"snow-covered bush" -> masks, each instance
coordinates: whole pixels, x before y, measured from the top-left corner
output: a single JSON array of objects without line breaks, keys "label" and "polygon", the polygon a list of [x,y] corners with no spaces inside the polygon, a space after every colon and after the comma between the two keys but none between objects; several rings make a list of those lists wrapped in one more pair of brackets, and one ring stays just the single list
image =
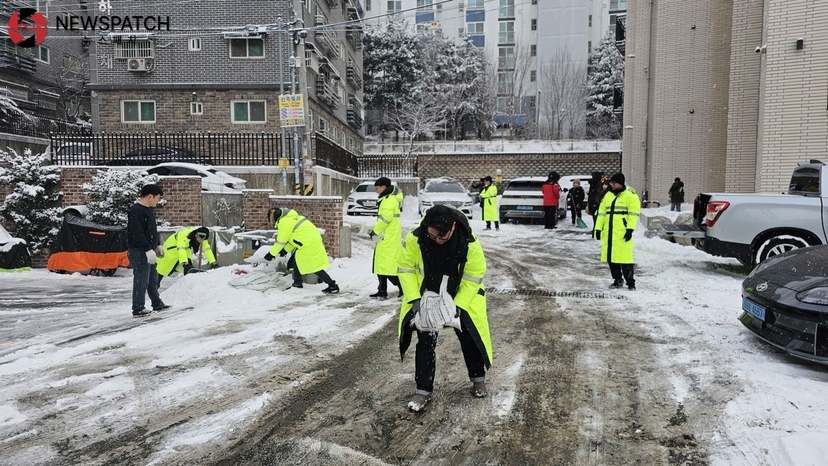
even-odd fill
[{"label": "snow-covered bush", "polygon": [[57,205],[63,193],[57,189],[60,179],[60,167],[53,165],[44,165],[46,154],[33,155],[30,149],[26,149],[22,156],[10,148],[8,152],[0,150],[0,160],[7,169],[0,174],[0,184],[12,186],[12,192],[5,199],[0,209],[0,218],[7,226],[10,233],[14,236],[26,240],[31,254],[39,254],[42,248],[48,247],[59,229],[60,221],[59,216],[61,208]]},{"label": "snow-covered bush", "polygon": [[81,186],[86,195],[89,212],[87,218],[94,222],[106,225],[119,226],[126,226],[129,209],[139,197],[142,187],[147,184],[158,184],[159,176],[154,174],[145,176],[139,170],[107,170],[100,171],[93,178],[91,183],[85,183]]}]

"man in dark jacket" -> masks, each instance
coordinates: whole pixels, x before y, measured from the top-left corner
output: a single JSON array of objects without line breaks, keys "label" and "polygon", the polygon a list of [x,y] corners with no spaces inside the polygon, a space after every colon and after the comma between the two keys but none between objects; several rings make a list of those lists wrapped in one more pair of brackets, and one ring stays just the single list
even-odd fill
[{"label": "man in dark jacket", "polygon": [[576,226],[577,219],[582,217],[581,211],[581,207],[585,197],[584,189],[580,185],[580,181],[576,179],[571,183],[573,187],[569,190],[567,198],[568,199],[567,203],[568,207],[572,212],[572,224]]},{"label": "man in dark jacket", "polygon": [[681,205],[684,201],[684,184],[679,177],[676,177],[674,182],[668,191],[670,199],[671,205],[671,211],[681,211]]},{"label": "man in dark jacket", "polygon": [[145,308],[145,300],[147,293],[150,298],[153,310],[161,310],[170,307],[161,300],[158,290],[159,278],[156,267],[157,258],[163,254],[158,233],[156,219],[153,211],[164,193],[159,185],[149,184],[142,187],[139,200],[131,207],[128,214],[127,237],[127,253],[133,274],[132,313],[134,317],[145,317],[153,312]]}]

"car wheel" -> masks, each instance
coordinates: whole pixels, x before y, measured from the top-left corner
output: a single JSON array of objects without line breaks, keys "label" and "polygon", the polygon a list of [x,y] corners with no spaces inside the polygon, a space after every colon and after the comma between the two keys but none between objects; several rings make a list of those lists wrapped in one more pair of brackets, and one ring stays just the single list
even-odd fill
[{"label": "car wheel", "polygon": [[773,256],[781,254],[792,250],[810,246],[810,243],[805,239],[799,236],[786,234],[775,236],[763,242],[755,251],[754,260],[756,265]]}]

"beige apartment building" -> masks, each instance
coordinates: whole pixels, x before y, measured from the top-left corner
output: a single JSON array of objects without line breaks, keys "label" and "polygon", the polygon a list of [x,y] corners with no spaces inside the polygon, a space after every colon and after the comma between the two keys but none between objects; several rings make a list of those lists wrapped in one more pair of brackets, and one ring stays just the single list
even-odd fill
[{"label": "beige apartment building", "polygon": [[814,158],[828,162],[828,9],[828,1],[808,0],[654,0],[629,3],[627,20],[623,155],[622,168],[630,185],[663,204],[668,200],[667,192],[675,177],[684,180],[688,203],[700,191],[757,192],[786,192],[792,168],[799,162]]}]

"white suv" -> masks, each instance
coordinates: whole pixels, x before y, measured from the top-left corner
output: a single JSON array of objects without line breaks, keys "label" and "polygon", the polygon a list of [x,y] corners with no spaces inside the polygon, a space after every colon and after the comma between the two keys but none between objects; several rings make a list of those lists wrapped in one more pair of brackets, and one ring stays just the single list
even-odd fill
[{"label": "white suv", "polygon": [[[356,215],[361,214],[376,215],[378,210],[378,196],[375,189],[374,181],[364,181],[355,187],[348,196],[346,202],[346,211],[347,215]],[[392,186],[398,188],[397,183],[392,180]],[[404,209],[402,201],[400,204],[400,210]]]},{"label": "white suv", "polygon": [[541,188],[547,177],[522,177],[511,180],[504,190],[500,202],[500,218],[501,222],[526,220],[533,223],[536,221],[543,222],[544,217],[543,202],[543,195]]},{"label": "white suv", "polygon": [[446,177],[427,179],[423,189],[419,191],[418,201],[420,215],[424,215],[432,207],[436,205],[452,205],[465,214],[467,218],[472,219],[472,207],[475,203],[474,199],[462,184],[452,178]]}]

